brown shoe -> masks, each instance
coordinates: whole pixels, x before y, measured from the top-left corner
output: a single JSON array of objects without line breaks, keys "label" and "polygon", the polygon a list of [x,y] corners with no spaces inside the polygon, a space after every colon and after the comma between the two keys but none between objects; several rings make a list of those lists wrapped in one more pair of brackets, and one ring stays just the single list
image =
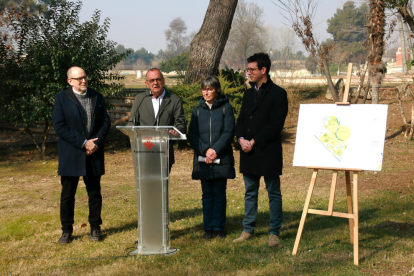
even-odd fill
[{"label": "brown shoe", "polygon": [[245,241],[254,237],[254,234],[251,234],[247,232],[243,231],[239,238],[238,238],[234,240],[233,239],[233,243],[241,243]]},{"label": "brown shoe", "polygon": [[100,230],[92,230],[90,235],[90,239],[93,241],[100,241]]},{"label": "brown shoe", "polygon": [[269,239],[269,247],[276,247],[276,246],[280,247],[282,246],[281,243],[280,239],[278,235],[270,234]]},{"label": "brown shoe", "polygon": [[67,244],[71,242],[72,240],[72,235],[69,233],[63,233],[59,240],[58,241],[59,244]]}]

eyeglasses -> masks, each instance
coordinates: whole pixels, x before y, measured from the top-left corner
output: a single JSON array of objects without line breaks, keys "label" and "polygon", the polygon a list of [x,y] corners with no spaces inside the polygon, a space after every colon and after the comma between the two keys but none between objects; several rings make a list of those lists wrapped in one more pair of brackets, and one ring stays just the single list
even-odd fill
[{"label": "eyeglasses", "polygon": [[202,93],[210,93],[210,94],[214,92],[216,90],[214,89],[202,89]]},{"label": "eyeglasses", "polygon": [[79,82],[82,82],[83,80],[87,81],[88,80],[88,76],[82,76],[84,77],[75,78],[71,78],[69,79],[76,80]]},{"label": "eyeglasses", "polygon": [[163,80],[159,78],[155,78],[157,79],[153,79],[147,80],[147,82],[152,83],[156,82],[159,83]]},{"label": "eyeglasses", "polygon": [[250,73],[260,68],[246,68],[246,71]]}]

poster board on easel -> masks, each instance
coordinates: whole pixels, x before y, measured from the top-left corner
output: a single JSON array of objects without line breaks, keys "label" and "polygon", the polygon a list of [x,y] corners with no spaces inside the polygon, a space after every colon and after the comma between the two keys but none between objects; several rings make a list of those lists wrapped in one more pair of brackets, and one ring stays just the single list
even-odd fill
[{"label": "poster board on easel", "polygon": [[[348,67],[347,79],[343,102],[332,104],[300,105],[293,166],[305,166],[314,171],[311,180],[293,250],[291,255],[296,255],[306,219],[308,213],[329,216],[348,218],[351,242],[354,246],[354,264],[359,265],[358,220],[358,172],[365,170],[381,171],[385,137],[387,113],[387,105],[350,105],[348,100],[352,69],[352,62]],[[332,170],[333,173],[328,207],[328,211],[309,208],[314,187],[319,170]],[[334,212],[333,207],[338,173],[345,170],[348,213]],[[353,187],[351,196],[351,171],[353,175]]]},{"label": "poster board on easel", "polygon": [[343,101],[333,104],[301,104],[299,112],[294,155],[293,166],[333,167],[338,168],[357,168],[362,170],[381,171],[385,138],[388,105],[370,104],[350,105],[348,102],[353,63],[349,63]]}]

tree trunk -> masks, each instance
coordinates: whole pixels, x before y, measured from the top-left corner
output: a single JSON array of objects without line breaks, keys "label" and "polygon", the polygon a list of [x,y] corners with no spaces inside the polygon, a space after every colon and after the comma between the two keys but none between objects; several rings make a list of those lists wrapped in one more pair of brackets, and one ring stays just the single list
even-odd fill
[{"label": "tree trunk", "polygon": [[372,65],[368,64],[368,71],[369,73],[368,77],[366,90],[364,94],[364,96],[362,102],[364,104],[366,103],[367,97],[368,96],[371,84],[372,74],[371,70],[371,66]]},{"label": "tree trunk", "polygon": [[412,101],[412,106],[411,121],[411,127],[410,132],[408,138],[411,139],[413,138],[414,128],[414,97]]},{"label": "tree trunk", "polygon": [[327,79],[329,87],[331,91],[331,92],[334,102],[339,102],[340,100],[338,96],[338,94],[336,90],[332,81],[332,78],[329,71],[329,67],[326,58],[322,59],[323,67],[326,79]]},{"label": "tree trunk", "polygon": [[404,29],[404,31],[406,42],[407,43],[406,46],[408,48],[409,52],[408,51],[409,60],[413,61],[412,60],[414,59],[413,50],[413,46],[411,40],[411,36],[408,24],[404,23],[403,25]]},{"label": "tree trunk", "polygon": [[42,153],[42,149],[41,148],[36,141],[35,137],[34,137],[32,132],[31,131],[29,126],[26,126],[24,130],[24,132],[28,134],[34,144],[39,151],[41,153]]},{"label": "tree trunk", "polygon": [[360,76],[360,81],[359,85],[355,94],[355,98],[353,103],[356,104],[358,103],[359,96],[361,91],[363,87],[364,82],[366,73],[368,69],[368,59],[365,63],[365,64]]},{"label": "tree trunk", "polygon": [[383,38],[385,31],[385,4],[383,0],[370,0],[370,10],[368,18],[368,24],[367,29],[371,39],[371,43],[372,51],[369,60],[371,64],[372,82],[372,104],[379,104],[379,87],[382,80],[386,72],[386,68],[384,63],[382,62],[382,58],[384,50],[384,42]]},{"label": "tree trunk", "polygon": [[191,43],[190,49],[189,62],[186,74],[186,82],[191,83],[195,83],[209,75],[217,75],[219,65],[229,34],[234,14],[237,6],[238,0],[210,0],[210,2],[201,29],[194,38]]},{"label": "tree trunk", "polygon": [[410,125],[408,124],[404,110],[404,107],[403,107],[401,98],[400,87],[397,87],[397,95],[398,103],[400,108],[400,112],[403,120],[403,122],[405,126],[405,137],[407,137],[410,127]]},{"label": "tree trunk", "polygon": [[402,69],[404,74],[408,74],[407,62],[406,53],[405,36],[404,32],[402,19],[401,15],[397,15],[397,19],[399,27],[400,39],[401,43],[401,47],[402,65]]},{"label": "tree trunk", "polygon": [[379,90],[380,82],[375,80],[375,78],[372,84],[372,93],[371,91],[372,99],[372,104],[378,104],[379,102]]},{"label": "tree trunk", "polygon": [[47,138],[49,134],[49,131],[52,125],[52,123],[47,119],[45,119],[44,124],[45,124],[44,127],[42,137],[42,142],[41,149],[42,159],[45,159],[46,155],[46,144]]}]

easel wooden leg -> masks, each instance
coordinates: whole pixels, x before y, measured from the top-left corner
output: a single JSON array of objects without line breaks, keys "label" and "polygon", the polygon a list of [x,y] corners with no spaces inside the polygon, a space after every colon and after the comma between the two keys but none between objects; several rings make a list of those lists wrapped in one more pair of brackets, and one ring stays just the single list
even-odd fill
[{"label": "easel wooden leg", "polygon": [[[353,214],[352,205],[351,185],[350,176],[350,171],[345,171],[346,180],[346,184],[347,200],[348,212],[349,214]],[[354,221],[351,217],[349,220],[350,237],[350,241],[352,245],[354,242],[354,231],[353,224],[354,226]]]},{"label": "easel wooden leg", "polygon": [[310,202],[316,180],[318,172],[318,171],[319,170],[315,169],[314,170],[310,184],[303,211],[297,234],[297,235],[292,253],[292,255],[296,255],[303,230],[304,225],[308,211]]},{"label": "easel wooden leg", "polygon": [[353,171],[353,199],[354,219],[354,264],[357,265],[359,264],[359,253],[358,255],[359,250],[359,246],[358,225],[358,219],[359,221],[358,214],[358,172]]},{"label": "easel wooden leg", "polygon": [[331,186],[330,198],[329,201],[328,212],[327,216],[328,215],[332,216],[333,212],[334,201],[336,185],[337,181],[338,171],[334,170],[333,172]]}]

